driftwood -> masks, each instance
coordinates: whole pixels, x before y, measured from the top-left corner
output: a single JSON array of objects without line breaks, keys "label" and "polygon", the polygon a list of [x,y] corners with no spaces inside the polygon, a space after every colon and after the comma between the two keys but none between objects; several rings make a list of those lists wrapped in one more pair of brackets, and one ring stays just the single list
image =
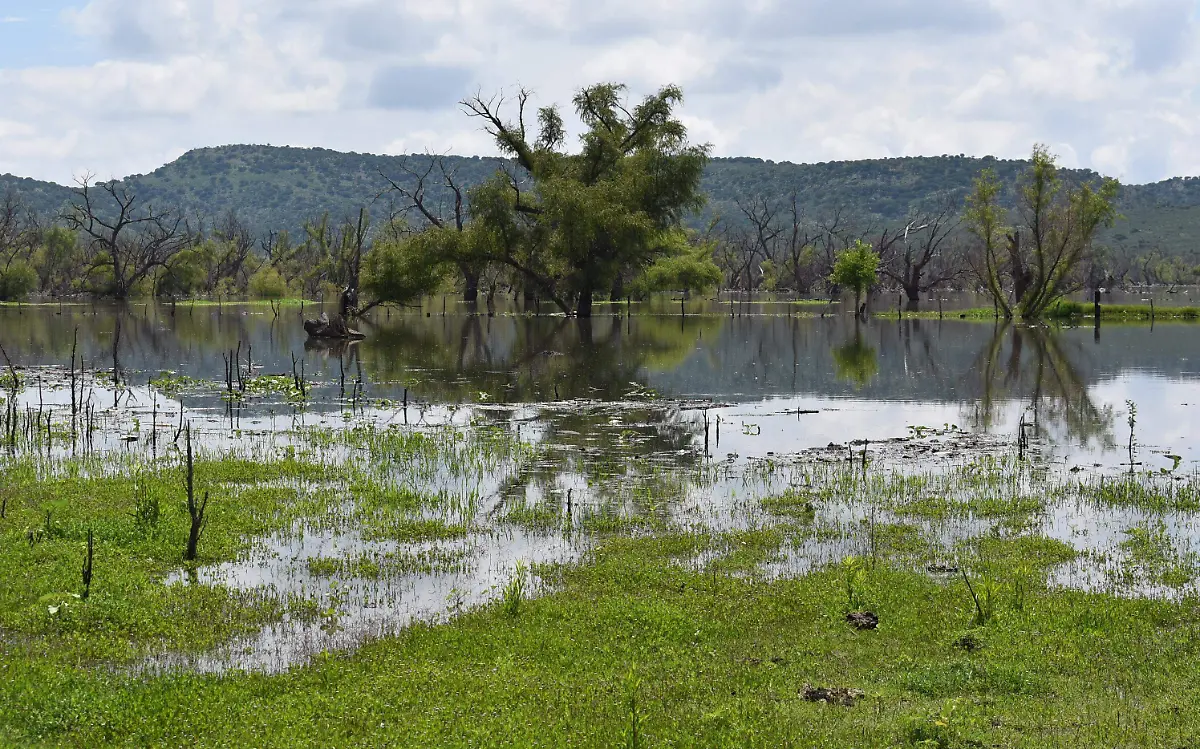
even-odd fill
[{"label": "driftwood", "polygon": [[305,320],[303,324],[308,335],[313,338],[359,340],[365,338],[364,334],[348,326],[343,316],[337,315],[331,319],[327,314],[322,313],[319,319],[313,320]]}]

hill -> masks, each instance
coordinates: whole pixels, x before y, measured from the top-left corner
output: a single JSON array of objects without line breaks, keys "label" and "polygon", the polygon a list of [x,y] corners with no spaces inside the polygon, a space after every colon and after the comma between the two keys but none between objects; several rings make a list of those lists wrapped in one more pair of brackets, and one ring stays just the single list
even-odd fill
[{"label": "hill", "polygon": [[[236,145],[194,150],[147,175],[134,175],[124,180],[144,199],[160,207],[179,207],[210,220],[234,210],[260,235],[272,229],[298,230],[306,220],[328,212],[337,219],[364,204],[374,204],[376,216],[387,212],[387,196],[379,197],[387,184],[382,174],[402,182],[405,166],[427,165],[428,156],[385,156],[300,148]],[[816,221],[838,212],[861,225],[900,223],[913,210],[947,200],[961,202],[981,169],[993,168],[1005,184],[1013,184],[1027,162],[986,157],[941,156],[801,164],[746,158],[715,158],[708,167],[703,183],[711,202],[697,224],[715,214],[735,221],[741,218],[736,201],[756,196],[783,201],[795,191],[805,217]],[[1104,240],[1144,251],[1157,248],[1168,254],[1193,254],[1200,243],[1200,178],[1176,178],[1157,183],[1124,186],[1121,198],[1122,220]],[[69,187],[5,175],[0,176],[0,193],[16,192],[43,214],[57,213],[71,198]],[[447,156],[445,161],[465,187],[479,183],[505,163],[498,158]],[[1079,180],[1099,178],[1093,171],[1071,170],[1068,178]],[[446,190],[430,190],[433,201],[450,205]]]}]

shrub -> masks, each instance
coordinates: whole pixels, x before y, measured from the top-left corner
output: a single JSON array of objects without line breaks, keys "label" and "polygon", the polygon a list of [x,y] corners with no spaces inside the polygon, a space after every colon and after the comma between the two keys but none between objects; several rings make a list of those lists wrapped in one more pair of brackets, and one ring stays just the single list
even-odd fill
[{"label": "shrub", "polygon": [[276,268],[265,265],[253,274],[249,280],[249,292],[252,297],[258,299],[280,299],[286,297],[288,292],[287,284]]},{"label": "shrub", "polygon": [[7,301],[15,301],[24,299],[38,287],[38,275],[32,266],[23,260],[15,260],[4,270],[0,272],[0,300]]}]

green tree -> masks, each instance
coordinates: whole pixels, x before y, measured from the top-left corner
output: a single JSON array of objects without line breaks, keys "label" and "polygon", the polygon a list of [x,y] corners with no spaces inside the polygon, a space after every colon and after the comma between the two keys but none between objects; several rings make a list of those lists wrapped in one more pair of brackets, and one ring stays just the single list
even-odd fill
[{"label": "green tree", "polygon": [[288,287],[286,282],[275,267],[265,264],[249,278],[248,289],[250,296],[256,299],[274,300],[286,297],[288,293]]},{"label": "green tree", "polygon": [[17,301],[25,299],[29,294],[38,289],[38,276],[36,270],[26,261],[22,259],[14,259],[4,268],[0,270],[0,301]]},{"label": "green tree", "polygon": [[976,181],[973,192],[967,201],[966,222],[982,246],[982,279],[998,307],[1007,318],[1037,319],[1060,298],[1081,285],[1080,268],[1098,231],[1112,225],[1116,217],[1115,203],[1119,189],[1117,181],[1105,178],[1098,187],[1086,181],[1076,186],[1063,186],[1054,157],[1044,146],[1038,145],[1033,148],[1032,162],[1019,187],[1014,227],[1005,227],[1005,212],[999,205],[1001,185],[993,170],[984,170]]},{"label": "green tree", "polygon": [[362,259],[362,288],[371,300],[359,310],[359,315],[381,304],[407,305],[427,294],[433,293],[440,287],[450,266],[450,259],[459,254],[458,244],[467,233],[441,227],[433,227],[419,233],[379,238]]},{"label": "green tree", "polygon": [[33,253],[32,264],[38,275],[38,289],[42,294],[57,295],[71,292],[74,286],[79,283],[78,271],[83,261],[83,256],[75,234],[65,228],[56,226],[43,232],[38,248]]},{"label": "green tree", "polygon": [[855,309],[856,315],[861,308],[861,297],[876,283],[879,258],[869,243],[858,240],[855,244],[840,253],[836,259],[830,281],[834,285],[852,290],[855,296]]},{"label": "green tree", "polygon": [[461,248],[475,253],[477,259],[509,266],[565,312],[590,318],[596,290],[610,289],[620,276],[636,277],[664,253],[669,244],[662,239],[663,234],[679,227],[684,216],[699,210],[704,201],[700,183],[708,157],[708,146],[689,144],[686,129],[673,112],[682,100],[681,90],[669,85],[631,108],[625,100],[626,86],[606,83],[584,88],[573,98],[574,109],[584,127],[579,152],[567,151],[565,122],[556,106],[539,109],[537,135],[532,142],[528,138],[525,114],[529,93],[519,93],[517,119],[510,122],[502,115],[503,99],[475,97],[462,102],[468,113],[481,119],[503,153],[514,159],[521,173],[503,171],[470,195],[472,220],[483,224],[480,241],[464,243]]},{"label": "green tree", "polygon": [[169,260],[164,269],[157,275],[156,295],[177,298],[193,296],[204,290],[207,273],[207,264],[211,243],[207,243],[180,251]]},{"label": "green tree", "polygon": [[639,296],[662,291],[681,291],[684,297],[693,292],[701,292],[717,287],[723,279],[723,273],[713,260],[713,245],[706,241],[693,246],[689,242],[686,233],[680,230],[666,234],[664,238],[668,240],[668,247],[664,248],[664,253],[645,269],[641,277],[634,282],[633,289]]}]

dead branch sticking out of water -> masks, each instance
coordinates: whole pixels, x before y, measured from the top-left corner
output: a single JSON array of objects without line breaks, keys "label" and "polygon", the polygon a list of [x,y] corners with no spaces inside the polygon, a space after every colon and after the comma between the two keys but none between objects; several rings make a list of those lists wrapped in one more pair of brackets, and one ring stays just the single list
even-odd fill
[{"label": "dead branch sticking out of water", "polygon": [[185,428],[186,458],[186,485],[188,510],[191,521],[187,546],[184,557],[185,561],[192,561],[196,559],[198,543],[202,532],[206,524],[206,511],[209,495],[205,492],[202,500],[197,502],[194,489],[194,464],[190,425]]}]

